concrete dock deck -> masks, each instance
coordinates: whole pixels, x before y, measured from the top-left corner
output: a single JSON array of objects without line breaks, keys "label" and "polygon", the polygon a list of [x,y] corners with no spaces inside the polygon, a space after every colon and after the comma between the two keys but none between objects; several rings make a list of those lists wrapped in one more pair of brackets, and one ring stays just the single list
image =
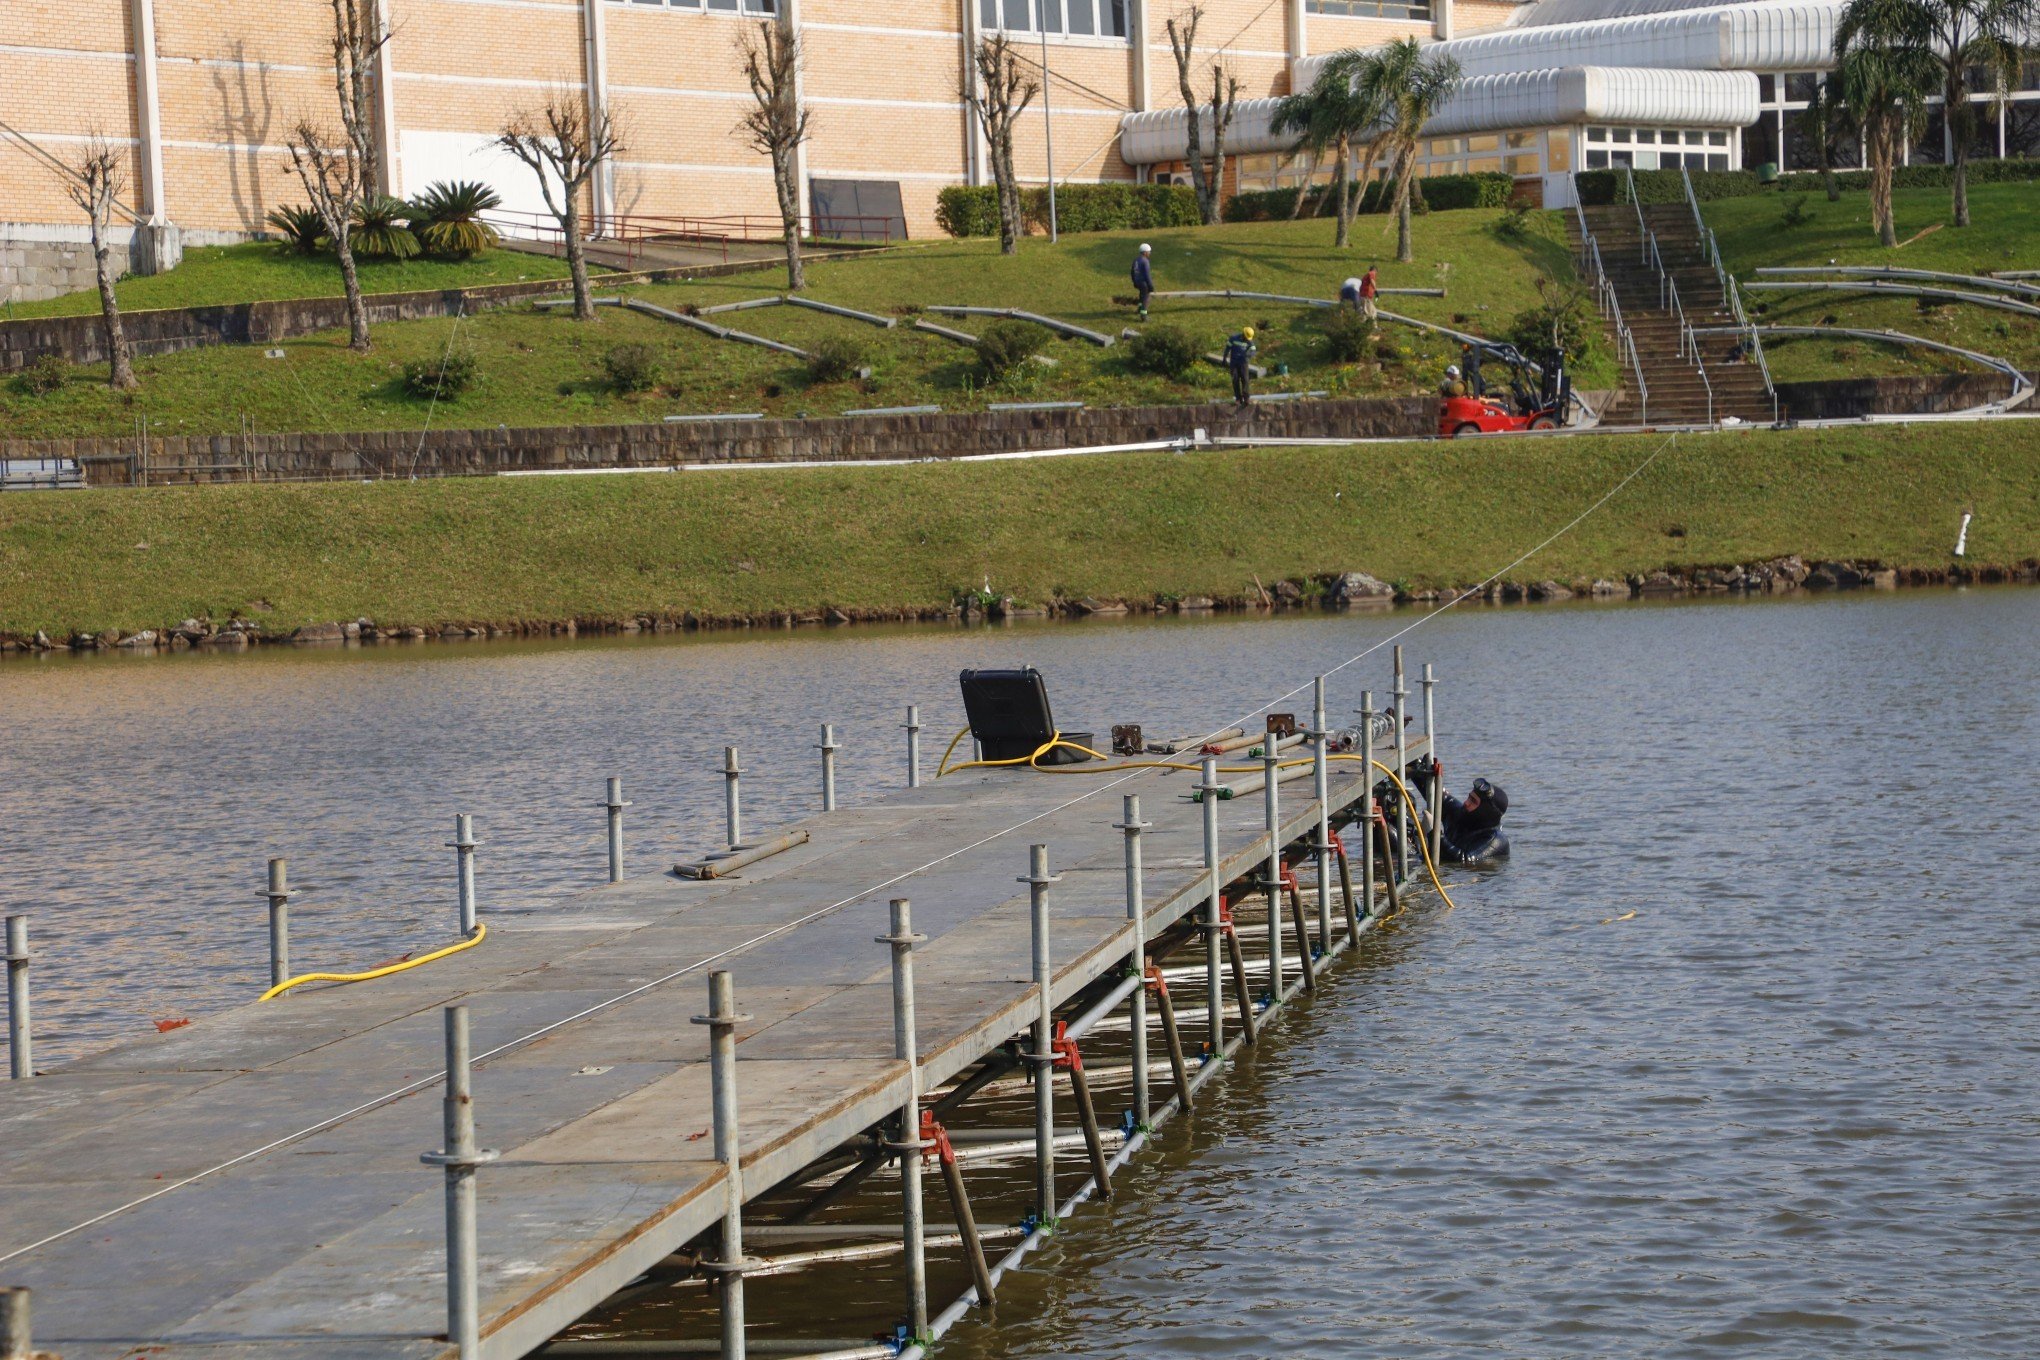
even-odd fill
[{"label": "concrete dock deck", "polygon": [[[1149,937],[1203,903],[1202,809],[1187,800],[1195,773],[1154,771],[1119,777],[976,770],[803,821],[811,841],[726,879],[695,883],[657,872],[576,895],[540,913],[490,913],[481,862],[486,942],[443,961],[373,983],[302,988],[0,1088],[0,1283],[33,1288],[36,1344],[69,1360],[384,1359],[446,1356],[442,1173],[418,1160],[441,1143],[442,1006],[464,1002],[472,1014],[478,1139],[503,1157],[479,1172],[483,1352],[493,1360],[526,1354],[720,1218],[723,1169],[713,1158],[706,1030],[689,1019],[705,1010],[709,968],[729,968],[746,1022],[737,1030],[745,1192],[756,1196],[899,1108],[909,1078],[894,1054],[886,901],[913,900],[923,1089],[950,1078],[1028,1026],[1038,1007],[1030,974],[1027,845],[1048,845],[1056,1001],[1121,968],[1129,945],[1119,796],[1142,795]],[[1244,875],[1268,853],[1261,796],[1218,803],[1223,879]],[[1312,835],[1318,815],[1308,779],[1283,784],[1283,842]],[[1358,765],[1331,765],[1334,813],[1365,795]],[[113,1217],[22,1252],[24,1248],[113,1210]]]}]

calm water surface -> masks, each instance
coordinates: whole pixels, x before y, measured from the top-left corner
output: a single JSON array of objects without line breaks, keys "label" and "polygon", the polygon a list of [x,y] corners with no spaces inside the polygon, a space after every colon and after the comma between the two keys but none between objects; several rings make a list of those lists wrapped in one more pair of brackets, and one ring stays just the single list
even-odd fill
[{"label": "calm water surface", "polygon": [[[1509,788],[1517,856],[1505,871],[1451,879],[1458,910],[1426,903],[1346,970],[1149,1157],[1128,1170],[1116,1207],[1089,1211],[1005,1287],[998,1327],[966,1326],[944,1348],[950,1355],[2030,1356],[2040,1344],[2040,1100],[2034,1092],[2040,868],[2015,856],[2040,805],[2040,594],[2009,590],[1756,603],[1473,610],[1440,617],[1409,639],[1412,661],[1438,664],[1444,757],[1456,787],[1481,772]],[[959,720],[953,674],[962,666],[1033,661],[1067,726],[1193,727],[1236,715],[1409,622],[1408,614],[751,638],[199,656],[56,658],[0,665],[0,894],[34,919],[40,1055],[46,1067],[149,1027],[250,999],[266,976],[263,859],[282,853],[311,891],[294,910],[299,967],[370,964],[452,933],[451,816],[477,815],[483,908],[531,905],[602,874],[602,778],[624,777],[634,867],[642,873],[720,837],[720,746],[746,748],[746,816],[761,828],[813,808],[815,722],[836,722],[846,803],[900,782],[902,706],[923,704],[929,764]],[[1337,708],[1387,686],[1385,652],[1334,680]]]}]

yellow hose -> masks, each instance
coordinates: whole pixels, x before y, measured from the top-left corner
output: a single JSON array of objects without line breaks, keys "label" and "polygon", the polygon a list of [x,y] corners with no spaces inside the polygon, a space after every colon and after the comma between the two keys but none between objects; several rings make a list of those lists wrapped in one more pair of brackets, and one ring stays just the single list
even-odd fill
[{"label": "yellow hose", "polygon": [[355,973],[333,973],[319,972],[304,974],[289,979],[267,990],[258,1000],[265,1002],[300,985],[314,981],[355,982],[375,979],[416,968],[478,945],[487,937],[486,923],[477,922],[474,934],[466,939],[425,955],[373,970]]},{"label": "yellow hose", "polygon": [[938,764],[937,779],[949,772],[947,763],[951,755],[962,738],[970,733],[971,728],[967,726],[957,733],[952,739]]},{"label": "yellow hose", "polygon": [[1428,872],[1436,888],[1447,905],[1447,910],[1456,909],[1456,905],[1440,880],[1430,849],[1429,836],[1422,833],[1422,822],[1415,800],[1399,774],[1377,760],[1372,763],[1391,779],[1401,793],[1410,811],[1417,840]]}]

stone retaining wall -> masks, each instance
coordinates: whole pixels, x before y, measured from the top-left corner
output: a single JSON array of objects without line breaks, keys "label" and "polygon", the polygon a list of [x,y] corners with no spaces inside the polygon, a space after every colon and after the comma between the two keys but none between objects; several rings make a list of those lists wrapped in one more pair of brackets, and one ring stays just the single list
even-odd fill
[{"label": "stone retaining wall", "polygon": [[1953,412],[2004,399],[2012,392],[2012,381],[1998,373],[1914,377],[1892,376],[1776,384],[1781,414],[1791,420],[1847,419],[1861,416]]},{"label": "stone retaining wall", "polygon": [[0,459],[74,459],[82,465],[90,485],[150,485],[482,475],[502,472],[671,466],[682,463],[827,462],[860,459],[912,461],[1024,450],[1148,442],[1189,436],[1200,427],[1217,436],[1366,438],[1422,436],[1432,432],[1434,402],[1427,397],[1274,403],[1241,413],[1229,404],[739,421],[706,421],[651,425],[460,429],[332,434],[320,433],[152,438],[143,455],[134,439],[0,440]]}]

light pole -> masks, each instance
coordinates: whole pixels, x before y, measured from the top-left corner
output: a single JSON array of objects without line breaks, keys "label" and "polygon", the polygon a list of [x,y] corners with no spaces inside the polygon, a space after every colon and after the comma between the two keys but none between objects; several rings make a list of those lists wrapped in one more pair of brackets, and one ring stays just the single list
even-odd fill
[{"label": "light pole", "polygon": [[1047,169],[1048,208],[1051,244],[1057,243],[1059,235],[1054,167],[1050,89],[1051,81],[1048,60],[1047,27],[1046,19],[1049,0],[1036,0],[1037,26],[1041,49],[1042,87],[1042,101]]}]

